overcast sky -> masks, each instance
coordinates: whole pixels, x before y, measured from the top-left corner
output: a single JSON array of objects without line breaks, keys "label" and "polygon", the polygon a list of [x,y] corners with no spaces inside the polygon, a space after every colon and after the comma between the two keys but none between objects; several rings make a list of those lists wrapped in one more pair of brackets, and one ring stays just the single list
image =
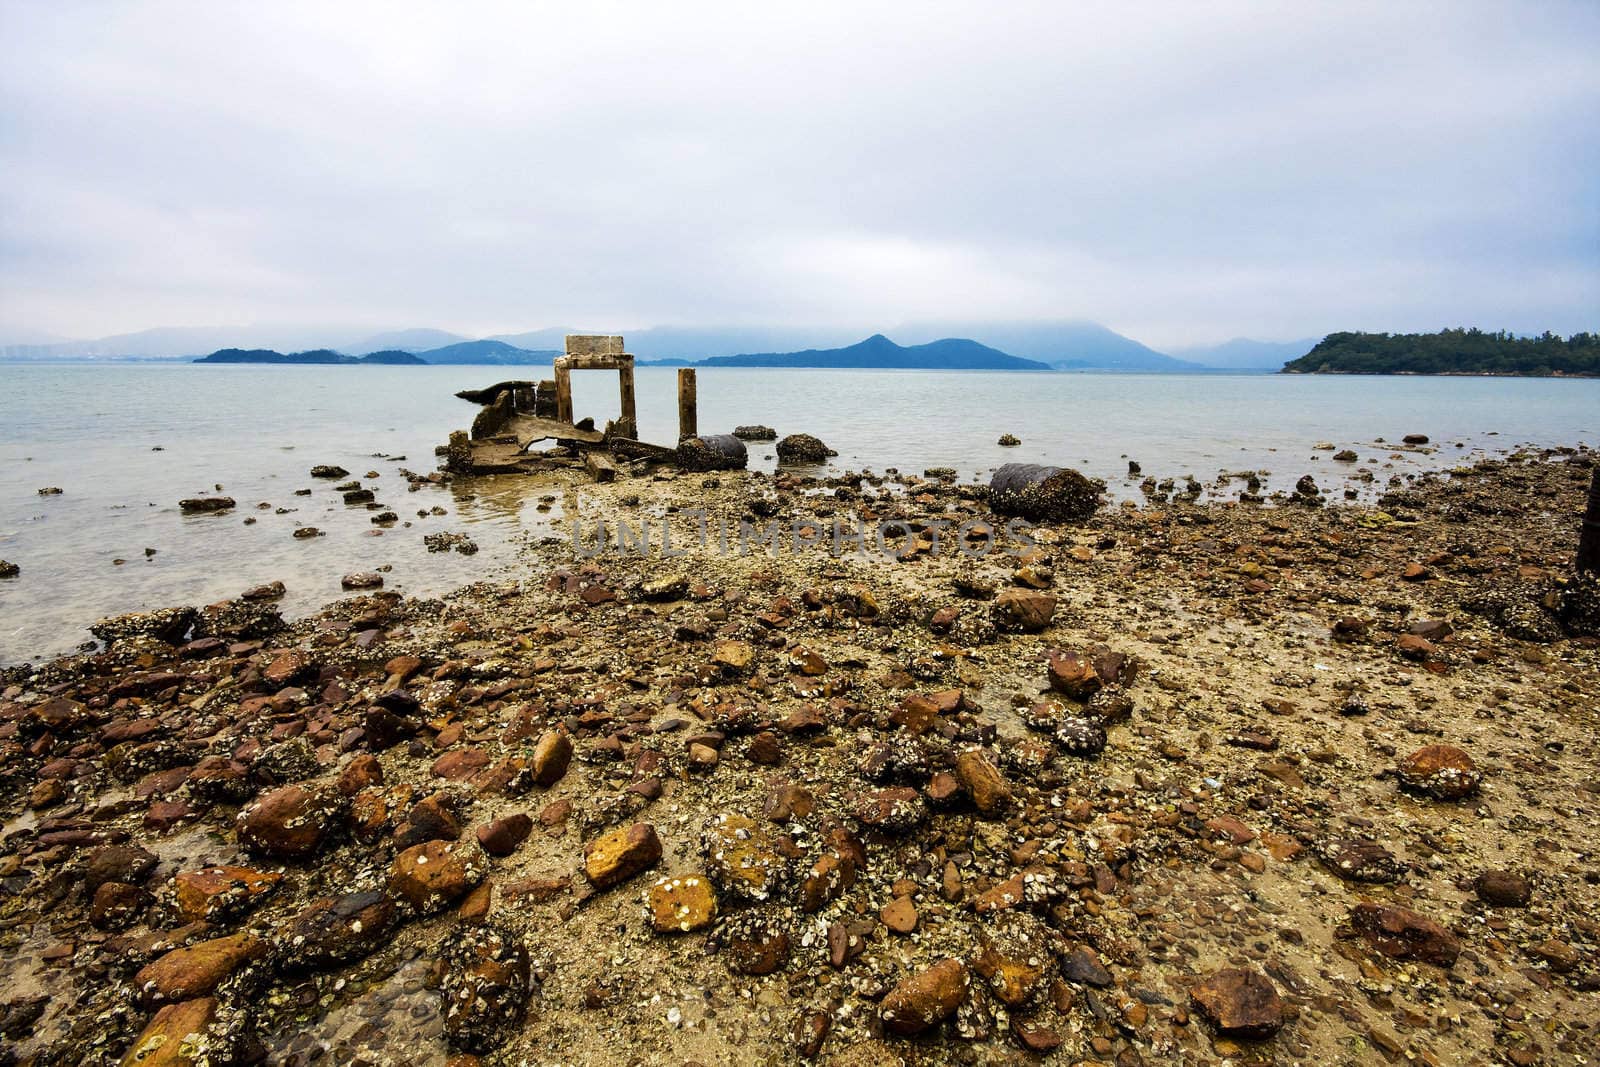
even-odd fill
[{"label": "overcast sky", "polygon": [[0,0],[0,343],[46,333],[79,338],[160,326],[321,323],[389,328],[433,326],[473,335],[573,324],[623,329],[657,324],[820,323],[885,327],[905,319],[1091,318],[1151,344],[1170,346],[1242,336],[1289,340],[1346,328],[1409,330],[1460,324],[1565,332],[1600,326],[1600,3],[1067,3],[570,3],[106,3]]}]

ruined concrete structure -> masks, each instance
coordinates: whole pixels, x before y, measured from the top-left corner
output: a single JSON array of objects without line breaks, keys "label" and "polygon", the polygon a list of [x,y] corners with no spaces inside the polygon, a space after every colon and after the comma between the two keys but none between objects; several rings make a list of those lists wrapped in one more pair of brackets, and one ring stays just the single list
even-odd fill
[{"label": "ruined concrete structure", "polygon": [[[553,361],[553,378],[539,381],[508,380],[483,389],[462,391],[455,395],[484,406],[472,423],[471,433],[454,433],[446,450],[447,468],[458,473],[497,473],[530,470],[550,457],[529,456],[527,449],[537,441],[554,439],[558,447],[583,456],[585,465],[597,480],[613,480],[617,471],[614,455],[629,459],[689,459],[689,469],[721,469],[744,466],[746,459],[742,443],[735,450],[717,437],[706,447],[697,434],[696,370],[681,367],[677,374],[679,437],[676,448],[642,442],[638,438],[633,354],[626,353],[621,335],[567,335],[564,354]],[[620,416],[598,432],[590,421],[575,423],[571,387],[571,373],[584,370],[615,370],[618,375]]]}]

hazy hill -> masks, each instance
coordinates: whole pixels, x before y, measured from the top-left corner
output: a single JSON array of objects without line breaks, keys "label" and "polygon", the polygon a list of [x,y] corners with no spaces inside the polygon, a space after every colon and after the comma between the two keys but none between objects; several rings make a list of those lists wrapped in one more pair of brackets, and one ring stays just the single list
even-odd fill
[{"label": "hazy hill", "polygon": [[1216,345],[1188,347],[1170,350],[1168,355],[1211,368],[1237,370],[1279,370],[1287,362],[1306,354],[1317,344],[1316,338],[1285,342],[1260,341],[1246,338],[1236,338]]},{"label": "hazy hill", "polygon": [[797,352],[749,354],[709,358],[701,361],[702,366],[916,369],[972,369],[1049,370],[1046,364],[1013,356],[970,340],[948,338],[921,345],[903,347],[878,333],[856,344],[841,348],[824,350],[812,349]]},{"label": "hazy hill", "polygon": [[350,342],[361,335],[356,331],[338,328],[308,327],[164,327],[88,340],[74,340],[48,344],[7,344],[0,347],[0,358],[35,361],[189,357],[227,348],[289,352],[321,349],[350,350]]},{"label": "hazy hill", "polygon": [[1307,354],[1283,367],[1285,373],[1407,374],[1462,374],[1540,376],[1600,376],[1600,335],[1580,331],[1566,339],[1547,331],[1539,337],[1518,337],[1503,331],[1491,333],[1476,329],[1455,328],[1432,334],[1402,334],[1343,332],[1328,335]]},{"label": "hazy hill", "polygon": [[471,340],[461,335],[433,328],[411,328],[376,334],[350,345],[338,346],[360,353],[368,353],[383,350],[394,350],[417,353],[436,349]]},{"label": "hazy hill", "polygon": [[858,327],[702,327],[662,326],[635,330],[610,328],[602,329],[552,328],[490,338],[522,348],[564,350],[564,337],[570,333],[620,333],[625,336],[627,350],[643,361],[683,360],[697,361],[707,357],[748,353],[791,352],[803,349],[846,345],[866,331]]},{"label": "hazy hill", "polygon": [[547,364],[562,352],[553,350],[527,350],[495,339],[463,342],[429,350],[419,353],[423,360],[431,364],[502,365],[526,365]]},{"label": "hazy hill", "polygon": [[1205,369],[1199,365],[1167,356],[1094,322],[1083,320],[1026,321],[1022,322],[968,322],[944,321],[906,324],[896,328],[895,334],[908,341],[928,340],[937,337],[971,337],[1015,356],[1047,363],[1061,370],[1086,370],[1190,372]]}]

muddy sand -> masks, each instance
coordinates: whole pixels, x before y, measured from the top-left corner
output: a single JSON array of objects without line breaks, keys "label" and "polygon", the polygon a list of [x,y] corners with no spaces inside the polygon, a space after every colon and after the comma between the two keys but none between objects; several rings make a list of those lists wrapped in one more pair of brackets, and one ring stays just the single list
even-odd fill
[{"label": "muddy sand", "polygon": [[[1418,481],[1371,504],[1108,503],[1085,523],[1043,527],[976,560],[956,549],[1004,527],[980,492],[941,480],[656,473],[590,486],[575,472],[547,477],[569,516],[668,522],[682,557],[576,556],[569,542],[530,546],[519,572],[433,601],[369,591],[285,626],[267,589],[223,605],[128,616],[99,627],[107,649],[5,673],[0,684],[0,1064],[898,1064],[993,1063],[1582,1064],[1600,1047],[1600,656],[1596,584],[1570,574],[1593,453],[1523,453]],[[919,530],[899,559],[801,549],[722,554],[716,517],[823,534],[840,515]],[[698,546],[694,508],[708,508],[712,535]]]}]

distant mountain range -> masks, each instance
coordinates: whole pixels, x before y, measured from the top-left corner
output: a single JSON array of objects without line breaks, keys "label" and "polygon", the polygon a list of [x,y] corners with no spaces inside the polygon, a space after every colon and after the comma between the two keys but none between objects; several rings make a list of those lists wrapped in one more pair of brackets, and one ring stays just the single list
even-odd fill
[{"label": "distant mountain range", "polygon": [[1008,323],[945,321],[903,324],[893,332],[904,340],[915,342],[940,337],[975,337],[1001,351],[1017,357],[1043,362],[1059,370],[1080,370],[1194,372],[1207,369],[1198,364],[1174,359],[1098,324],[1080,319]]},{"label": "distant mountain range", "polygon": [[312,350],[285,354],[270,350],[260,349],[247,350],[232,348],[217,351],[193,361],[197,363],[226,364],[336,365],[424,365],[426,361],[411,353],[393,350],[376,352],[358,358],[326,349]]},{"label": "distant mountain range", "polygon": [[1286,342],[1266,342],[1243,338],[1237,338],[1216,345],[1187,347],[1173,350],[1173,356],[1210,368],[1236,370],[1278,370],[1286,363],[1310,352],[1319,343],[1317,338]]},{"label": "distant mountain range", "polygon": [[[296,354],[324,349],[346,357],[394,351],[417,354],[426,362],[508,366],[544,364],[563,349],[567,333],[601,333],[609,330],[562,327],[473,339],[443,330],[418,327],[367,335],[347,328],[184,327],[156,329],[86,341],[54,341],[0,346],[0,361],[193,359],[198,354],[226,349]],[[980,365],[998,355],[1069,371],[1198,372],[1209,370],[1274,370],[1312,348],[1313,342],[1264,342],[1239,339],[1218,345],[1162,353],[1094,322],[1078,320],[996,322],[937,320],[905,322],[883,332],[907,349],[959,339],[985,351],[966,354]],[[641,364],[686,365],[734,357],[769,360],[764,365],[801,365],[792,359],[817,359],[828,353],[852,352],[869,331],[840,327],[662,327],[622,331]],[[928,366],[949,366],[957,356],[951,349],[904,356],[883,351],[896,367],[923,358]]]},{"label": "distant mountain range", "polygon": [[547,365],[561,352],[524,350],[496,341],[483,340],[458,343],[419,353],[389,349],[357,357],[326,349],[313,350],[286,354],[264,349],[245,350],[234,348],[223,349],[193,360],[197,364],[283,364],[292,365],[315,364],[446,365],[500,365],[504,366]]},{"label": "distant mountain range", "polygon": [[474,341],[464,341],[419,352],[425,362],[432,364],[506,365],[547,365],[564,351],[564,343],[556,349],[532,350],[523,348],[498,340],[487,339]]},{"label": "distant mountain range", "polygon": [[1049,364],[1013,356],[970,340],[948,338],[904,348],[881,334],[877,334],[848,347],[822,350],[814,349],[785,353],[746,354],[705,358],[700,366],[912,369],[973,369],[1049,371]]}]

